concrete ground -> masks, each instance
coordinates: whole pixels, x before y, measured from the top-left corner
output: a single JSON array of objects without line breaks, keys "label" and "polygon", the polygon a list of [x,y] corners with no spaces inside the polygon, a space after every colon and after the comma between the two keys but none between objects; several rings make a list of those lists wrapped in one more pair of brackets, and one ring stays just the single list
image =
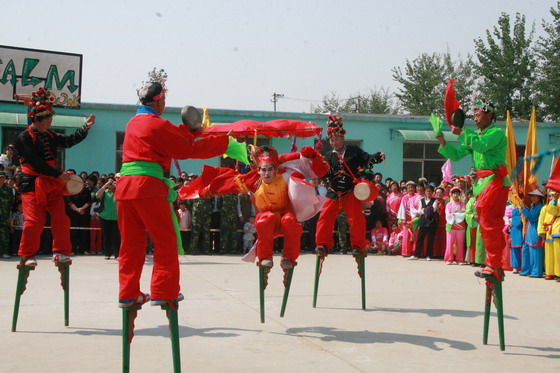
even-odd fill
[{"label": "concrete ground", "polygon": [[[361,310],[359,281],[352,256],[332,255],[327,258],[321,279],[317,309],[312,309],[312,292],[315,256],[303,254],[295,271],[288,307],[284,318],[279,317],[283,289],[278,257],[266,293],[266,324],[259,322],[258,272],[256,267],[232,256],[181,256],[183,300],[179,313],[183,371],[198,372],[425,372],[507,372],[560,371],[560,283],[508,275],[504,284],[506,352],[499,351],[497,325],[494,311],[491,319],[489,345],[482,345],[484,283],[472,275],[474,269],[469,266],[446,266],[440,261],[409,261],[399,257],[371,256],[367,258],[367,310]],[[31,273],[27,289],[22,298],[17,333],[10,332],[16,280],[16,259],[0,262],[0,372],[118,372],[121,364],[121,313],[117,306],[117,262],[99,256],[75,257],[71,270],[71,314],[69,327],[63,327],[63,293],[59,285],[58,273],[46,257],[41,259],[36,270]],[[132,347],[131,372],[172,372],[171,349],[165,314],[159,308],[146,305],[139,313]],[[151,266],[148,260],[142,282],[147,291]]]}]

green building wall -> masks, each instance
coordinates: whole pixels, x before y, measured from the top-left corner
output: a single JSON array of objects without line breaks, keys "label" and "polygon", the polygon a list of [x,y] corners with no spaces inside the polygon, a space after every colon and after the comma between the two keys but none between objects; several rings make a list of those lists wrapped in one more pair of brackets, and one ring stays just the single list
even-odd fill
[{"label": "green building wall", "polygon": [[[89,171],[97,170],[103,173],[115,172],[117,145],[117,133],[125,130],[126,123],[135,114],[136,106],[92,103],[83,103],[80,110],[57,108],[57,116],[84,116],[91,113],[97,116],[96,124],[82,143],[66,151],[66,168],[73,168],[79,171]],[[347,133],[345,137],[349,140],[361,140],[363,149],[371,153],[382,151],[386,153],[386,161],[375,167],[374,171],[383,173],[384,176],[400,180],[402,176],[403,164],[403,144],[406,140],[395,130],[410,130],[425,131],[431,128],[427,117],[360,114],[341,114]],[[278,119],[293,119],[313,122],[325,128],[326,115],[322,114],[214,109],[208,109],[213,123],[230,123],[244,118],[262,122]],[[538,123],[538,145],[540,150],[546,150],[560,145],[560,123]],[[179,162],[182,170],[198,174],[204,164],[219,165],[219,158],[214,158],[210,160],[183,160]],[[514,122],[517,143],[522,146],[525,142],[528,122]],[[291,145],[291,138],[272,138],[270,144],[278,149],[280,153],[289,152]],[[25,113],[26,109],[23,105],[0,103],[0,113]],[[471,163],[469,158],[453,164],[453,173],[458,174],[465,174],[469,172]],[[166,109],[163,117],[176,124],[180,123],[180,108],[171,107]],[[539,180],[544,181],[548,176],[550,162],[546,162],[539,172]],[[313,145],[313,138],[297,138],[297,146]],[[0,127],[13,126],[0,121]],[[71,133],[74,129],[66,127],[66,133]],[[505,128],[505,123],[499,121],[498,125]],[[474,124],[470,122],[467,126],[474,129]],[[177,174],[176,170],[172,170],[172,174]]]}]

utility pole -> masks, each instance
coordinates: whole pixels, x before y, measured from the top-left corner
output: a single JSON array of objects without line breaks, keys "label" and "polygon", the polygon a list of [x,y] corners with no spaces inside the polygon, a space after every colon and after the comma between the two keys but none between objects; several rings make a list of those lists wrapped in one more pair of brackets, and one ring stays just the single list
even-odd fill
[{"label": "utility pole", "polygon": [[284,94],[281,94],[274,92],[272,96],[272,98],[271,102],[273,102],[274,106],[274,112],[276,112],[276,105],[278,101],[279,98],[284,97]]}]

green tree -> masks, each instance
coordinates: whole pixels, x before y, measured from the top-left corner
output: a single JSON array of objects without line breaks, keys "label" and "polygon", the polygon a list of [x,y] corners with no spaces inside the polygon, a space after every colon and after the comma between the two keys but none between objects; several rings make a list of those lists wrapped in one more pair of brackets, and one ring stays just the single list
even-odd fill
[{"label": "green tree", "polygon": [[553,18],[552,22],[548,23],[543,20],[542,26],[547,36],[541,36],[537,42],[536,52],[538,57],[537,82],[537,94],[542,106],[542,114],[544,119],[552,121],[560,121],[560,0],[556,9],[551,7],[550,12]]},{"label": "green tree", "polygon": [[533,42],[534,25],[529,33],[526,32],[525,17],[517,12],[516,14],[512,32],[509,14],[502,13],[492,31],[486,29],[486,42],[481,38],[475,39],[475,53],[478,60],[476,71],[481,80],[479,89],[484,98],[494,102],[499,110],[498,117],[503,118],[507,109],[511,110],[513,115],[519,117],[528,117],[535,98],[534,83],[536,62],[532,46]]},{"label": "green tree", "polygon": [[385,88],[373,89],[366,93],[358,93],[347,99],[341,99],[337,94],[333,92],[323,98],[322,103],[314,108],[313,112],[320,113],[329,112],[352,113],[392,114],[396,112],[393,103],[393,95]]},{"label": "green tree", "polygon": [[464,60],[453,61],[450,52],[442,54],[436,53],[431,54],[423,53],[412,61],[407,60],[404,67],[396,67],[392,68],[393,79],[401,85],[395,95],[399,101],[402,108],[405,112],[414,115],[429,115],[430,113],[443,114],[443,99],[447,83],[450,78],[454,78],[458,99],[462,101],[468,110],[469,100],[464,99],[473,91],[475,81],[473,76],[474,64],[470,55]]}]

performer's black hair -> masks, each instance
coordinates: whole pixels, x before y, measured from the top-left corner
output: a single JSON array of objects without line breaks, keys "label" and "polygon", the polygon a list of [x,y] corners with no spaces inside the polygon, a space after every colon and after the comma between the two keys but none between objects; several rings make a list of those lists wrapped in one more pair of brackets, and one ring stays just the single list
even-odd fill
[{"label": "performer's black hair", "polygon": [[149,105],[154,103],[154,97],[161,93],[163,90],[163,85],[158,82],[146,82],[138,91],[138,96],[141,104],[145,105]]}]

